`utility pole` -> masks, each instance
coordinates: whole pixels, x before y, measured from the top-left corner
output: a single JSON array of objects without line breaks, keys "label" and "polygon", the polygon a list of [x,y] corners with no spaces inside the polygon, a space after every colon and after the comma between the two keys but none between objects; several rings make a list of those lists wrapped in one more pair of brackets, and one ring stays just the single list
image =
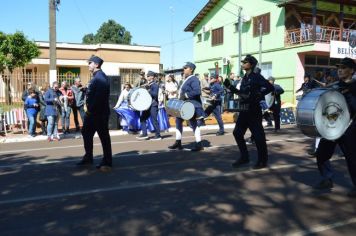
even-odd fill
[{"label": "utility pole", "polygon": [[174,67],[174,44],[173,29],[173,24],[174,10],[173,6],[169,6],[171,7],[169,8],[171,12],[171,67],[172,71]]},{"label": "utility pole", "polygon": [[259,21],[259,61],[258,65],[261,70],[262,58],[262,37],[263,29],[262,18],[260,18]]},{"label": "utility pole", "polygon": [[56,14],[57,6],[59,5],[60,1],[61,0],[49,0],[49,42],[50,48],[49,53],[50,61],[49,74],[49,78],[50,86],[51,86],[53,82],[57,80],[56,61]]},{"label": "utility pole", "polygon": [[242,51],[242,44],[241,40],[242,32],[242,18],[241,16],[242,8],[243,7],[239,6],[238,11],[238,59],[239,57],[238,61],[237,66],[238,64],[238,70],[237,75],[240,76],[241,74],[241,69]]}]

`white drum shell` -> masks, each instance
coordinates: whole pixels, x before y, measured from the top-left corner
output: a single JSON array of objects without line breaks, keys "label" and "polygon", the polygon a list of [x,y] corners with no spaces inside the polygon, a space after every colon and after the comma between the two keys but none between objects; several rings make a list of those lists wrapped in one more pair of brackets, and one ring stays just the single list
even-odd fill
[{"label": "white drum shell", "polygon": [[177,99],[169,99],[166,106],[166,111],[168,114],[172,116],[181,118],[185,120],[189,120],[190,119],[194,116],[195,110],[193,103],[192,103],[188,101],[184,101]]},{"label": "white drum shell", "polygon": [[[329,140],[335,140],[341,137],[349,126],[350,119],[350,115],[347,103],[343,95],[339,92],[335,90],[329,89],[314,89],[309,92],[302,97],[298,104],[297,109],[296,115],[297,125],[305,135],[312,137],[322,137]],[[329,120],[324,113],[328,110],[328,113],[336,111],[338,109],[340,109],[340,114],[335,121]]]},{"label": "white drum shell", "polygon": [[148,110],[150,107],[152,103],[152,98],[148,91],[146,89],[142,88],[135,88],[131,90],[128,96],[128,102],[129,106],[133,108],[134,110],[141,111]]}]

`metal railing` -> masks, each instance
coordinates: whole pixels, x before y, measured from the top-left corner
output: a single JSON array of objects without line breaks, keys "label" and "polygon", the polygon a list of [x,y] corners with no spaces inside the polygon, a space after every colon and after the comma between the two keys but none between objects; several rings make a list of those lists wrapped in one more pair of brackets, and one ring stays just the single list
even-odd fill
[{"label": "metal railing", "polygon": [[[5,107],[11,106],[15,107],[23,103],[22,99],[22,94],[25,89],[27,89],[27,83],[33,83],[38,90],[42,87],[49,87],[49,73],[29,73],[15,72],[11,73],[7,72],[3,72],[5,73],[0,73],[0,106],[4,108]],[[69,82],[70,86],[74,83],[75,78],[79,77],[84,85],[87,84],[90,79],[90,76],[83,77],[78,74],[71,77],[66,76],[63,74],[57,74],[57,81],[61,82],[65,80]]]},{"label": "metal railing", "polygon": [[[356,30],[354,30],[344,29],[341,36],[340,32],[341,32],[340,28],[331,27],[325,26],[317,26],[316,33],[316,42],[328,43],[332,40],[343,41],[349,41],[350,38],[352,34],[356,34]],[[309,43],[313,41],[313,37],[312,28],[306,27],[308,28],[302,28],[287,30],[285,32],[285,45],[289,45],[290,46],[300,44]]]}]

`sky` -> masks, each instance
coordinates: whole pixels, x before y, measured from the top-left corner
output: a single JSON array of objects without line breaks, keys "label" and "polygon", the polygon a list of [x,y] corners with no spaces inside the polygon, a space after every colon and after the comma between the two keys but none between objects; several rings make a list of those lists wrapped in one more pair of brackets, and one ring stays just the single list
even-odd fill
[{"label": "sky", "polygon": [[[102,24],[110,19],[112,19],[123,26],[131,33],[132,39],[131,43],[139,45],[152,46],[161,46],[161,63],[164,69],[172,68],[180,68],[186,61],[193,61],[193,32],[184,32],[185,27],[189,24],[209,0],[100,0],[61,0],[57,14],[57,42],[77,43],[81,43],[84,35],[91,33],[95,34]],[[1,10],[0,31],[6,34],[12,34],[18,31],[22,31],[28,40],[39,41],[49,41],[49,0],[34,0],[30,1],[22,0],[10,0],[1,2]]]}]

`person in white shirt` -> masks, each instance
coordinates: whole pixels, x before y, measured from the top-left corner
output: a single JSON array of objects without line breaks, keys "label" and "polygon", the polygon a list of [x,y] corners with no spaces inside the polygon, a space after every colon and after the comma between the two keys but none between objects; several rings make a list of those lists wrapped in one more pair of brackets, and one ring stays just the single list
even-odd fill
[{"label": "person in white shirt", "polygon": [[169,74],[166,78],[165,88],[166,94],[168,100],[173,98],[177,98],[178,94],[178,83],[176,82],[173,74]]}]

